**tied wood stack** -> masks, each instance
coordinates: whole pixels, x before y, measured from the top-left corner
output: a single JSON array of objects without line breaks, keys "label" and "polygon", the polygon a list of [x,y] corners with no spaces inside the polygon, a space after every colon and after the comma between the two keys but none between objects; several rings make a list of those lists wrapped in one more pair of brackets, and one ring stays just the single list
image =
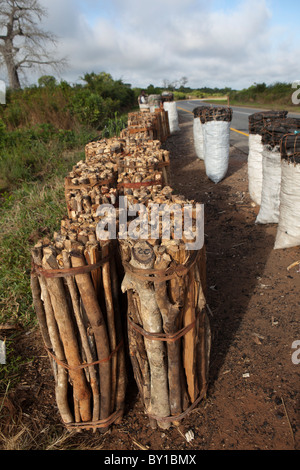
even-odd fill
[{"label": "tied wood stack", "polygon": [[[136,236],[118,237],[118,230],[124,222],[120,196],[125,196],[128,205],[137,204],[151,210],[152,206],[179,204],[181,217],[189,201],[175,195],[168,182],[169,153],[161,148],[162,138],[158,131],[155,141],[143,132],[126,133],[125,137],[99,140],[85,146],[86,161],[76,164],[65,180],[65,188],[68,216],[62,220],[60,231],[54,234],[53,240],[41,240],[32,251],[32,266],[31,285],[34,305],[44,342],[50,358],[54,374],[57,405],[65,426],[70,429],[107,429],[111,423],[120,423],[124,410],[126,383],[125,354],[123,347],[122,318],[128,320],[128,339],[134,374],[151,423],[167,429],[172,422],[178,424],[200,401],[206,394],[210,347],[210,331],[206,311],[205,248],[190,250],[187,244],[195,233],[186,233],[178,239],[175,235],[178,216],[173,216],[171,225],[172,237],[167,240],[167,234],[160,228],[156,239],[136,240]],[[164,384],[162,400],[167,407],[161,408],[161,400],[157,397],[160,382]],[[109,214],[96,210],[108,204],[113,210]],[[157,351],[162,369],[154,365]],[[190,216],[195,226],[195,208],[191,208]],[[151,294],[149,307],[142,293]],[[153,228],[155,222],[147,217],[147,225]],[[136,272],[142,266],[142,279]],[[157,309],[150,311],[154,301]],[[159,116],[157,109],[153,115]]]},{"label": "tied wood stack", "polygon": [[169,151],[159,148],[153,148],[153,146],[148,145],[140,145],[139,147],[135,146],[128,146],[127,151],[122,154],[118,160],[118,170],[119,174],[127,171],[133,173],[137,172],[142,169],[147,170],[155,169],[161,171],[163,175],[163,184],[168,186],[169,182],[169,174],[170,160]]},{"label": "tied wood stack", "polygon": [[128,113],[128,123],[127,127],[121,131],[120,137],[124,139],[128,139],[133,135],[143,140],[159,140],[160,142],[164,142],[170,134],[169,124],[168,119],[168,114],[164,110],[159,108],[152,112],[145,111]]},{"label": "tied wood stack", "polygon": [[[127,292],[128,304],[128,331],[129,351],[135,377],[144,406],[152,427],[158,426],[166,430],[172,423],[176,425],[195,407],[206,394],[210,349],[210,329],[206,309],[206,282],[205,251],[204,247],[189,251],[187,243],[194,239],[194,230],[178,238],[175,231],[182,227],[182,217],[183,209],[188,202],[182,197],[172,195],[172,189],[148,201],[145,225],[141,226],[142,238],[135,239],[126,233],[122,235],[119,241],[125,274],[122,284],[122,291]],[[178,207],[171,220],[170,228],[171,238],[166,234],[164,228],[165,216],[174,204]],[[161,222],[155,225],[149,211],[157,203],[162,204],[160,211]],[[194,205],[189,203],[190,217],[194,217]]]},{"label": "tied wood stack", "polygon": [[66,219],[62,223],[61,232],[54,234],[53,241],[43,240],[32,249],[32,264],[31,285],[34,305],[44,342],[52,365],[55,382],[56,402],[63,422],[68,429],[94,429],[107,430],[111,424],[120,422],[124,411],[126,384],[126,374],[120,304],[120,280],[114,255],[116,251],[115,241],[98,242],[96,238],[96,224],[75,224]]},{"label": "tied wood stack", "polygon": [[93,141],[89,143],[85,146],[85,152],[86,162],[89,163],[96,162],[104,157],[108,158],[110,162],[115,163],[117,162],[118,155],[123,152],[126,142],[124,139],[114,137],[109,139],[101,139],[97,141]]},{"label": "tied wood stack", "polygon": [[110,161],[109,157],[103,156],[96,160],[90,159],[88,163],[81,161],[76,164],[65,179],[65,197],[67,206],[68,216],[72,219],[76,219],[81,213],[92,214],[96,211],[97,207],[101,204],[109,203],[115,205],[117,196],[116,187],[117,165]]}]

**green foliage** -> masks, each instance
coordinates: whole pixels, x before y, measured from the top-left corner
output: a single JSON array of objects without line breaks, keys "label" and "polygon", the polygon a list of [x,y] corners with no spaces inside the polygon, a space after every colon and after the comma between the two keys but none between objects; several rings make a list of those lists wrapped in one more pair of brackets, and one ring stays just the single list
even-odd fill
[{"label": "green foliage", "polygon": [[256,103],[262,105],[266,105],[272,108],[274,107],[279,109],[283,107],[287,108],[291,108],[293,107],[291,99],[292,93],[293,91],[291,83],[286,83],[276,82],[267,86],[265,83],[256,83],[249,87],[249,88],[238,91],[230,91],[230,101],[233,103],[239,103],[243,104],[248,103]]},{"label": "green foliage", "polygon": [[[10,194],[6,193],[2,196],[1,203],[0,230],[0,242],[1,246],[0,255],[1,268],[0,275],[0,322],[20,322],[24,325],[32,323],[34,319],[30,286],[30,248],[43,236],[51,236],[54,230],[58,230],[60,221],[66,212],[64,200],[63,177],[55,178],[53,174],[50,182],[23,183],[21,187]],[[69,161],[69,166],[75,162]]]},{"label": "green foliage", "polygon": [[6,105],[0,106],[0,192],[19,185],[24,181],[35,181],[54,171],[60,167],[61,156],[64,151],[73,149],[79,146],[83,147],[91,140],[100,134],[107,135],[118,134],[125,126],[125,118],[119,118],[117,113],[132,109],[135,99],[135,95],[131,87],[120,80],[114,81],[110,75],[103,72],[98,75],[94,73],[86,74],[83,79],[84,85],[71,85],[64,81],[58,83],[55,77],[46,75],[39,78],[38,84],[16,91],[8,90]]},{"label": "green foliage", "polygon": [[84,125],[91,126],[97,129],[102,128],[106,119],[111,118],[119,107],[119,101],[115,101],[110,98],[105,99],[100,95],[87,89],[81,89],[72,97],[71,106],[72,112],[80,123]]},{"label": "green foliage", "polygon": [[6,128],[6,127],[2,119],[0,119],[0,150],[5,144]]},{"label": "green foliage", "polygon": [[130,85],[124,83],[120,80],[113,80],[110,75],[103,72],[98,75],[94,73],[87,74],[81,79],[86,83],[82,85],[71,85],[64,81],[57,83],[55,77],[46,75],[39,78],[38,84],[24,89],[15,91],[9,90],[7,97],[7,104],[0,107],[0,117],[10,131],[18,127],[27,127],[42,123],[52,124],[57,129],[73,129],[77,126],[89,126],[98,130],[102,128],[107,119],[112,119],[116,111],[121,112],[127,111],[135,105],[135,94]]},{"label": "green foliage", "polygon": [[185,93],[177,91],[175,91],[173,92],[174,98],[174,100],[185,100],[187,97]]},{"label": "green foliage", "polygon": [[57,82],[56,83],[56,78],[52,76],[46,75],[42,76],[38,79],[38,84],[41,88],[43,86],[53,88],[56,86]]},{"label": "green foliage", "polygon": [[117,109],[124,110],[130,108],[134,104],[134,100],[135,96],[131,86],[127,84],[123,84],[122,80],[113,80],[110,74],[105,73],[104,71],[99,74],[91,73],[89,74],[85,74],[82,80],[86,82],[86,89],[93,94],[99,95],[105,100],[110,99],[110,105],[114,101],[115,109],[112,114],[112,116]]},{"label": "green foliage", "polygon": [[119,136],[121,131],[127,126],[128,119],[127,115],[124,115],[120,117],[118,117],[118,113],[116,111],[114,118],[110,119],[107,120],[101,134],[103,138],[110,138],[114,136]]}]

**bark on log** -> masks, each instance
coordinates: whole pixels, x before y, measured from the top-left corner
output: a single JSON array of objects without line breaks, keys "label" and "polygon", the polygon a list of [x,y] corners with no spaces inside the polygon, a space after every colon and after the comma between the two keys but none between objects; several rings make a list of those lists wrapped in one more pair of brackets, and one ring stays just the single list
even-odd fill
[{"label": "bark on log", "polygon": [[[57,324],[55,318],[45,278],[42,276],[38,276],[41,292],[41,296],[44,306],[48,331],[52,349],[59,361],[65,362],[66,360],[64,350],[60,338]],[[69,406],[68,397],[68,374],[65,368],[59,364],[56,363],[55,386],[55,393],[57,406],[63,422],[67,424],[73,422],[74,418]],[[33,261],[38,266],[42,266],[42,246],[39,242],[31,251]]]},{"label": "bark on log", "polygon": [[[98,360],[104,360],[108,358],[110,354],[109,341],[106,327],[102,312],[100,308],[90,274],[76,274],[75,278],[83,304],[95,338]],[[101,400],[100,409],[100,419],[105,419],[110,415],[111,409],[110,402],[111,380],[111,366],[110,361],[99,363],[100,389],[100,396]],[[70,254],[72,266],[75,267],[85,266],[86,264],[83,254],[79,250],[79,245],[77,250],[74,249]]]},{"label": "bark on log", "polygon": [[[80,305],[80,300],[75,282],[73,277],[66,277],[66,281],[71,297],[74,314],[78,328],[81,340],[85,354],[87,362],[92,363],[95,359],[91,351],[88,337],[86,327],[83,320]],[[92,420],[95,421],[99,420],[100,414],[100,405],[99,384],[96,373],[95,366],[89,366],[88,369],[90,377],[90,382],[92,393],[93,399],[93,403]],[[64,268],[71,269],[71,263],[67,251],[63,250],[62,254],[63,258]]]},{"label": "bark on log", "polygon": [[[47,278],[46,282],[58,327],[61,339],[63,344],[67,362],[70,367],[69,373],[73,386],[74,396],[75,400],[78,404],[80,415],[82,421],[91,421],[91,395],[87,384],[85,375],[83,369],[77,369],[81,364],[82,361],[79,353],[76,335],[70,312],[62,279],[60,278]],[[43,255],[42,265],[44,269],[58,269],[56,258],[52,247],[46,247],[43,251]]]},{"label": "bark on log", "polygon": [[[151,378],[151,400],[148,412],[161,418],[170,416],[170,410],[168,392],[168,386],[166,360],[166,351],[165,344],[162,342],[145,338],[145,345],[149,363]],[[127,272],[122,283],[122,291],[133,290],[137,292],[139,296],[141,307],[140,314],[143,328],[150,333],[162,333],[162,318],[156,300],[154,287],[148,282],[140,281]],[[129,263],[134,267],[145,269],[149,269],[153,268],[155,258],[152,247],[146,242],[142,241],[138,241],[132,249],[132,257]],[[168,429],[170,426],[170,422],[158,421],[158,425],[163,429]]]},{"label": "bark on log", "polygon": [[[170,409],[171,415],[178,415],[182,412],[181,395],[181,368],[180,345],[179,341],[167,342],[168,375],[169,391]],[[180,311],[179,305],[173,304],[168,300],[167,287],[166,282],[154,283],[155,287],[156,301],[161,313],[163,320],[163,329],[166,334],[175,334],[179,329],[179,324],[178,319]],[[171,262],[171,257],[165,253],[166,249],[165,247],[159,247],[156,251],[156,261],[153,268],[157,269],[166,270],[169,266]],[[180,424],[177,421],[176,424]]]}]

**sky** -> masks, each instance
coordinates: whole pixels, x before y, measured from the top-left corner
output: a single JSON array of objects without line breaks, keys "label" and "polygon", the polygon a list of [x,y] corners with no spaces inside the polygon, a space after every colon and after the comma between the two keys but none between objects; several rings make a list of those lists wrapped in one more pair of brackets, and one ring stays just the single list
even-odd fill
[{"label": "sky", "polygon": [[[57,35],[58,41],[55,56],[68,58],[68,65],[59,76],[49,70],[45,72],[72,83],[80,82],[80,78],[86,73],[104,71],[134,87],[161,86],[165,80],[173,82],[186,76],[190,88],[213,87],[249,88],[254,82],[271,84],[279,81],[291,83],[300,79],[300,65],[299,56],[300,34],[299,24],[300,2],[293,0],[150,0],[146,2],[139,0],[39,0],[49,13],[40,26]],[[33,83],[40,74],[27,77]]]}]

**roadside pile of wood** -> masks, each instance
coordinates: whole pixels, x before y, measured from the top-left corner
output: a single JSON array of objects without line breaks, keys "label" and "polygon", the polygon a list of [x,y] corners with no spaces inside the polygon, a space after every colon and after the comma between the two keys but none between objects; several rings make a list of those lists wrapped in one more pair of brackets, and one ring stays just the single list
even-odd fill
[{"label": "roadside pile of wood", "polygon": [[124,148],[127,142],[123,139],[119,138],[115,138],[105,139],[101,139],[97,141],[93,141],[89,143],[85,146],[85,157],[87,163],[91,163],[96,162],[100,159],[100,161],[104,157],[108,158],[110,162],[116,163],[117,158],[120,153],[124,151]]},{"label": "roadside pile of wood", "polygon": [[163,109],[159,108],[151,112],[146,111],[129,113],[128,116],[128,124],[126,128],[122,130],[120,136],[125,139],[131,136],[136,134],[138,138],[141,138],[147,140],[158,140],[164,142],[170,134],[170,131],[167,112]]},{"label": "roadside pile of wood", "polygon": [[[117,195],[116,193],[117,165],[111,162],[109,157],[104,156],[100,159],[94,156],[87,162],[80,161],[74,166],[72,170],[65,179],[65,196],[68,214],[71,219],[76,219],[82,213],[92,214],[97,205],[107,203],[115,204]],[[92,159],[96,158],[96,162]]]},{"label": "roadside pile of wood", "polygon": [[[123,319],[127,319],[129,350],[135,377],[151,425],[167,428],[173,423],[178,424],[200,401],[206,394],[210,347],[210,331],[206,312],[205,247],[188,246],[197,238],[197,204],[175,194],[168,182],[169,152],[161,148],[161,140],[129,133],[129,138],[104,139],[85,145],[86,160],[78,162],[65,179],[65,191],[68,214],[51,240],[42,240],[31,250],[32,264],[31,285],[35,309],[46,348],[53,368],[57,405],[63,422],[68,429],[106,429],[113,423],[119,423],[124,412],[126,380]],[[144,216],[144,223],[134,225],[134,237],[132,230],[132,216],[121,220],[121,195],[128,205],[140,204],[136,214]],[[136,113],[129,116],[130,125],[141,125],[149,126],[147,113]],[[112,210],[111,217],[107,217],[105,204]],[[151,131],[154,136],[153,116],[151,116]],[[187,226],[183,214],[192,222]],[[154,113],[154,119],[161,114]]]},{"label": "roadside pile of wood", "polygon": [[118,178],[118,190],[120,196],[130,195],[134,195],[134,190],[138,190],[136,194],[144,193],[142,191],[146,189],[151,192],[155,191],[156,192],[160,190],[164,185],[163,172],[152,168],[126,169],[125,167],[124,171],[120,171]]},{"label": "roadside pile of wood", "polygon": [[110,424],[121,421],[124,410],[126,383],[125,359],[119,300],[119,281],[114,257],[115,249],[115,241],[100,242],[96,240],[95,232],[91,231],[84,236],[70,224],[64,224],[64,234],[57,234],[54,241],[41,241],[32,250],[32,264],[31,285],[34,304],[45,345],[49,355],[55,380],[56,401],[63,422],[68,429],[100,429],[107,430]]},{"label": "roadside pile of wood", "polygon": [[129,146],[126,152],[123,153],[118,160],[118,174],[128,171],[133,173],[138,172],[142,169],[144,170],[151,169],[155,169],[160,170],[163,174],[163,184],[169,184],[169,170],[170,162],[169,151],[159,148],[153,148],[153,146],[149,146],[144,146],[135,147]]},{"label": "roadside pile of wood", "polygon": [[[171,189],[159,195],[151,202],[162,201],[167,205],[160,212],[163,221],[154,226],[152,218],[142,229],[149,233],[147,238],[135,240],[129,237],[120,240],[121,254],[125,275],[122,284],[122,291],[127,292],[128,302],[128,327],[129,351],[135,377],[144,406],[153,428],[158,426],[166,430],[172,423],[177,425],[200,401],[206,395],[210,345],[210,331],[206,311],[205,257],[204,248],[197,250],[188,250],[187,243],[195,237],[190,233],[176,239],[176,230],[182,227],[182,213],[184,205],[190,203],[193,207],[193,202],[187,201],[182,197],[172,195]],[[174,213],[167,231],[171,231],[171,237],[168,236],[163,225],[168,215],[168,206],[174,204],[179,205],[179,212]],[[147,208],[151,208],[150,200]]]}]

